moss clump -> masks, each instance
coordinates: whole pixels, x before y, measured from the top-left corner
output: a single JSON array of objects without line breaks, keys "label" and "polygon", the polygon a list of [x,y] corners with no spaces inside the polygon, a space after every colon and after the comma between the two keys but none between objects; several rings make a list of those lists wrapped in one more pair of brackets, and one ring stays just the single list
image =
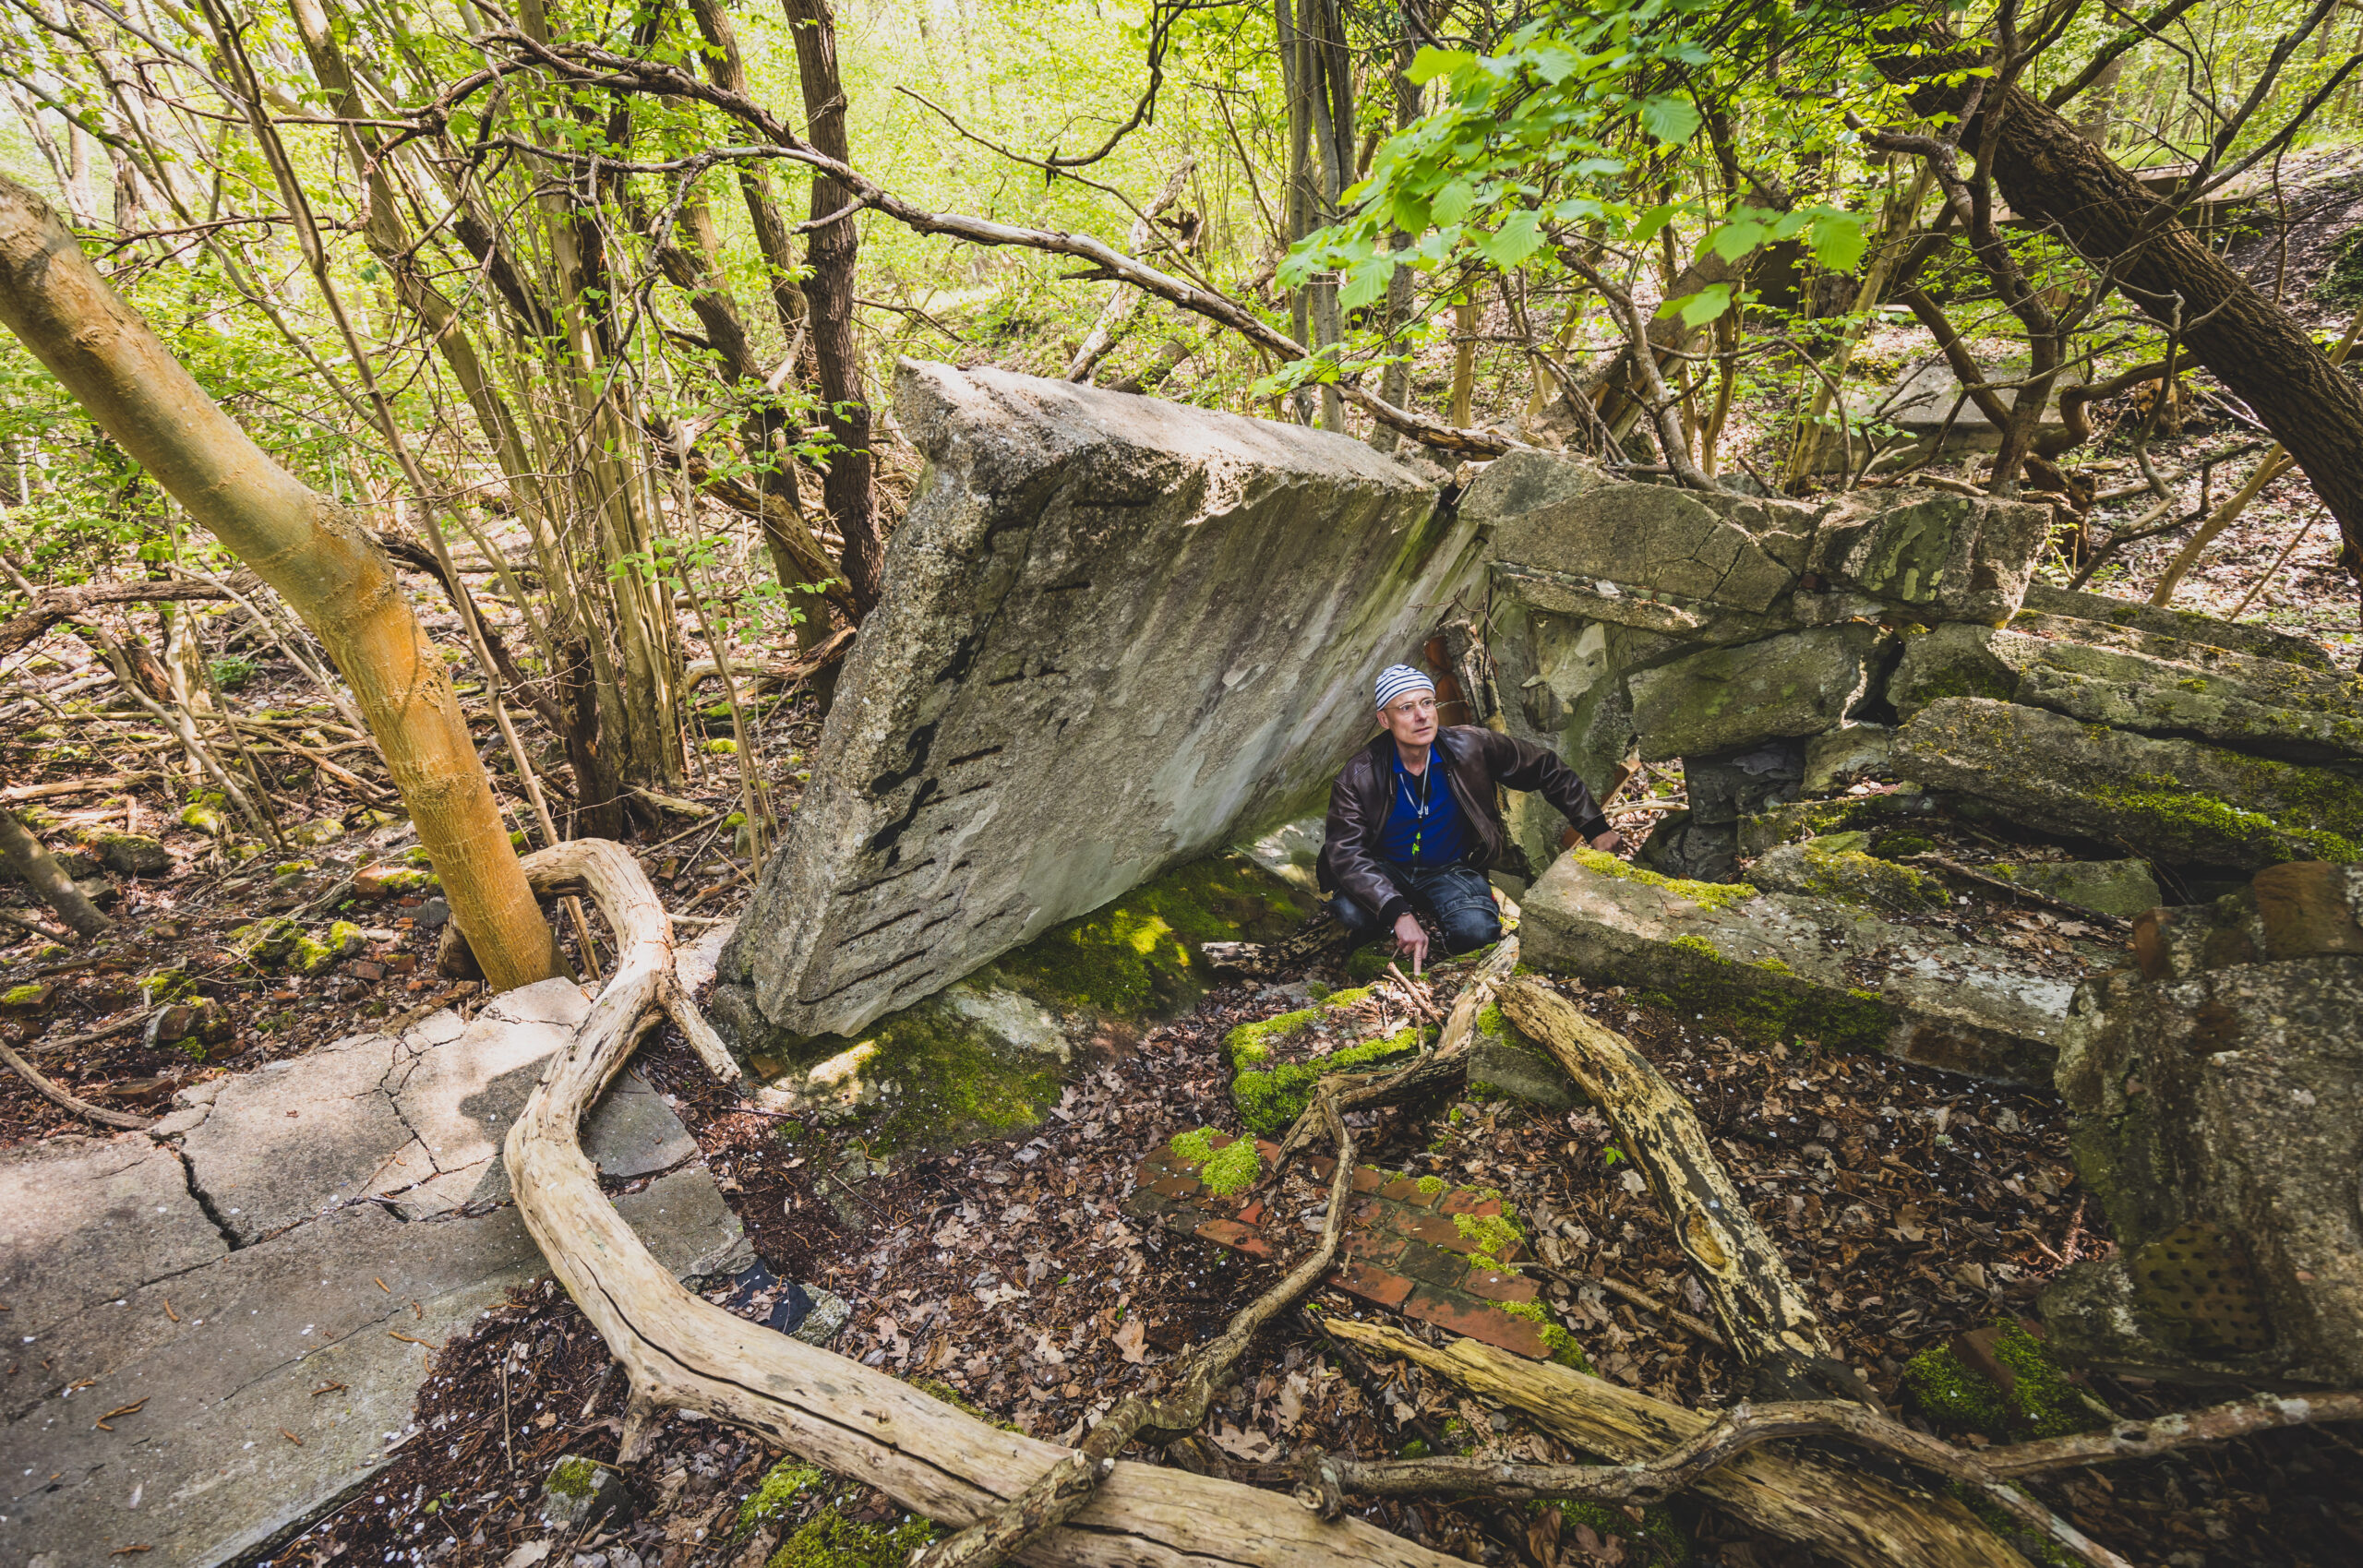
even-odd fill
[{"label": "moss clump", "polygon": [[1020,1431],[1014,1422],[995,1417],[971,1402],[948,1384],[933,1379],[917,1379],[912,1381],[912,1386],[930,1397],[951,1406],[975,1419],[1002,1430]]},{"label": "moss clump", "polygon": [[1856,850],[1832,850],[1815,839],[1800,846],[1805,866],[1805,881],[1809,892],[1849,904],[1903,912],[1946,905],[1949,898],[1937,879]]},{"label": "moss clump", "polygon": [[1231,1196],[1251,1187],[1263,1171],[1263,1162],[1253,1138],[1236,1138],[1217,1147],[1213,1141],[1218,1135],[1211,1130],[1203,1128],[1175,1136],[1169,1144],[1175,1155],[1195,1170],[1210,1192],[1218,1197]]},{"label": "moss clump", "polygon": [[1421,1177],[1415,1184],[1419,1191],[1423,1195],[1432,1197],[1445,1191],[1446,1184],[1443,1179],[1432,1175]]},{"label": "moss clump", "polygon": [[598,1467],[594,1461],[576,1456],[567,1456],[555,1465],[545,1481],[545,1490],[566,1497],[580,1499],[592,1495],[597,1480]]},{"label": "moss clump", "polygon": [[898,1526],[873,1526],[852,1523],[832,1507],[815,1517],[792,1535],[771,1558],[766,1568],[899,1568],[919,1547],[935,1538],[934,1527],[923,1520],[911,1520]]},{"label": "moss clump", "polygon": [[1361,1069],[1375,1070],[1416,1052],[1420,1039],[1416,1030],[1409,1027],[1385,1039],[1375,1040],[1305,1062],[1281,1063],[1269,1070],[1239,1071],[1232,1083],[1233,1099],[1244,1124],[1254,1133],[1268,1135],[1282,1131],[1302,1113],[1319,1079],[1329,1073]]},{"label": "moss clump", "polygon": [[1553,1361],[1587,1374],[1595,1374],[1595,1369],[1573,1336],[1538,1302],[1501,1303],[1503,1311],[1534,1323]]},{"label": "moss clump", "polygon": [[735,738],[716,737],[704,741],[703,749],[710,754],[719,756],[736,756],[738,748]]},{"label": "moss clump", "polygon": [[309,976],[321,972],[336,960],[337,952],[326,943],[305,933],[295,938],[285,958],[285,967],[291,971]]},{"label": "moss clump", "polygon": [[1084,1008],[1105,1014],[1134,1018],[1171,1013],[1194,1005],[1212,982],[1198,948],[1206,941],[1277,941],[1290,934],[1310,911],[1293,889],[1241,856],[1221,856],[1185,865],[1143,884],[1087,916],[1062,924],[998,962],[997,968],[1012,984],[1055,1008]]},{"label": "moss clump", "polygon": [[12,987],[0,995],[0,1006],[16,1009],[36,1009],[47,1005],[53,992],[53,987],[39,983],[30,983]]},{"label": "moss clump", "polygon": [[1359,1005],[1371,995],[1368,987],[1333,992],[1317,1005],[1236,1027],[1225,1036],[1225,1052],[1234,1072],[1269,1061],[1280,1047],[1329,1014],[1342,1013]]},{"label": "moss clump", "polygon": [[184,807],[177,816],[181,823],[207,836],[218,838],[223,833],[225,825],[222,816],[213,805],[200,800]]},{"label": "moss clump", "polygon": [[1878,840],[1877,849],[1882,857],[1893,859],[1933,852],[1936,846],[1930,839],[1921,835],[1911,833],[1891,833]]},{"label": "moss clump", "polygon": [[1006,1135],[1038,1125],[1062,1091],[1062,1061],[1056,1054],[995,1047],[978,1028],[939,998],[880,1019],[858,1039],[830,1035],[781,1043],[776,1048],[806,1067],[840,1059],[846,1068],[838,1099],[850,1109],[870,1110],[881,1118],[873,1132],[877,1149],[947,1147],[980,1137]]},{"label": "moss clump", "polygon": [[2307,789],[2275,787],[2295,784],[2304,776],[2290,766],[2251,759],[2251,767],[2260,772],[2258,796],[2282,799],[2285,810],[2333,825],[2314,828],[2287,826],[2264,813],[2246,809],[2187,788],[2170,777],[2146,774],[2136,779],[2137,789],[2091,786],[2092,799],[2115,810],[2144,819],[2170,839],[2247,847],[2278,861],[2316,859],[2348,865],[2363,859],[2363,849],[2348,832],[2363,837],[2363,813],[2352,813],[2345,800],[2306,799]]},{"label": "moss clump", "polygon": [[1472,1261],[1483,1267],[1505,1272],[1510,1268],[1502,1258],[1512,1246],[1523,1240],[1526,1234],[1514,1216],[1514,1212],[1505,1204],[1503,1214],[1495,1215],[1457,1215],[1453,1217],[1457,1232],[1473,1246]]},{"label": "moss clump", "polygon": [[743,1501],[738,1517],[737,1538],[743,1540],[763,1526],[781,1518],[805,1491],[824,1480],[823,1471],[791,1459],[782,1459],[766,1473],[755,1490]]},{"label": "moss clump", "polygon": [[1714,910],[1726,910],[1757,895],[1757,889],[1745,883],[1709,883],[1665,877],[1660,873],[1628,864],[1614,856],[1581,844],[1566,852],[1589,872],[1660,888],[1694,904]]},{"label": "moss clump", "polygon": [[1669,945],[1697,955],[1708,961],[1721,964],[1730,962],[1706,939],[1694,935],[1686,934],[1671,939]]},{"label": "moss clump", "polygon": [[2015,1320],[2000,1320],[1992,1355],[2012,1376],[2008,1392],[1968,1363],[1950,1343],[1918,1353],[1906,1363],[1902,1380],[1914,1406],[1932,1420],[1973,1430],[1992,1438],[2046,1438],[2092,1430],[2113,1421],[2116,1416],[2093,1396],[2070,1382],[2044,1345]]}]

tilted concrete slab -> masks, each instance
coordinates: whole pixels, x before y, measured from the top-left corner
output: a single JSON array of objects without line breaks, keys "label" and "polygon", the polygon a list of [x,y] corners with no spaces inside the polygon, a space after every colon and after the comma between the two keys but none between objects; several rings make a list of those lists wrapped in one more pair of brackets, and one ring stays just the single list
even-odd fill
[{"label": "tilted concrete slab", "polygon": [[751,987],[755,1007],[772,1024],[803,1034],[846,1033],[936,991],[1058,922],[1089,912],[1167,867],[1214,850],[1314,802],[1349,750],[1372,733],[1370,684],[1379,666],[1405,656],[1481,566],[1477,523],[1438,508],[1434,492],[1403,467],[1351,438],[1058,382],[906,362],[897,386],[897,415],[930,463],[926,485],[890,546],[887,597],[866,623],[839,686],[804,805],[722,962],[722,980]]},{"label": "tilted concrete slab", "polygon": [[1538,967],[1602,984],[1678,994],[1768,1039],[1812,1038],[1834,1048],[1877,1049],[1911,1061],[1982,1078],[2019,1083],[2047,1083],[2076,981],[2031,972],[2009,954],[1818,897],[1757,891],[1748,886],[1672,881],[1580,849],[1562,857],[1520,899],[1522,956]]},{"label": "tilted concrete slab", "polygon": [[[225,1081],[180,1141],[72,1139],[0,1156],[0,1265],[19,1376],[0,1386],[0,1562],[65,1567],[145,1544],[144,1562],[213,1564],[263,1541],[371,1472],[405,1433],[427,1353],[545,1266],[507,1197],[498,1145],[548,1059],[589,1007],[576,986],[554,980],[496,999],[472,1024],[438,1013],[400,1036],[356,1036],[274,1070]],[[663,1174],[617,1204],[666,1265],[682,1273],[726,1270],[742,1232],[702,1165]],[[610,1175],[650,1175],[695,1157],[696,1147],[661,1096],[628,1073],[588,1120],[585,1147]],[[101,1427],[98,1416],[133,1403],[139,1409]]]}]

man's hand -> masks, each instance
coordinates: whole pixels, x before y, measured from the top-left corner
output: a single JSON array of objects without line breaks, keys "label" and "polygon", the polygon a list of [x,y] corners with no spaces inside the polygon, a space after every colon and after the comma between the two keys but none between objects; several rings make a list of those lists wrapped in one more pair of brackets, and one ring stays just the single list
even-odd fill
[{"label": "man's hand", "polygon": [[1398,917],[1393,932],[1401,950],[1411,954],[1414,965],[1414,977],[1419,976],[1426,956],[1430,940],[1427,932],[1413,915],[1408,913]]},{"label": "man's hand", "polygon": [[1622,842],[1620,832],[1612,829],[1590,841],[1590,846],[1597,851],[1612,854],[1615,853],[1621,846]]}]

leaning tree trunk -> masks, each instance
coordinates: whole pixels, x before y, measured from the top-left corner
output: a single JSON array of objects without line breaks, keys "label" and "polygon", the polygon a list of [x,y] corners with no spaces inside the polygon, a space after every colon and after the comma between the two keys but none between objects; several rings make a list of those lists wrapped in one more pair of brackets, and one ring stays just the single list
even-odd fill
[{"label": "leaning tree trunk", "polygon": [[[858,233],[848,208],[856,194],[835,180],[815,174],[811,188],[811,217],[816,221],[843,211],[847,215],[812,231],[805,256],[809,270],[806,290],[825,422],[839,450],[831,456],[823,486],[824,498],[843,541],[842,562],[852,594],[865,616],[882,592],[883,549],[877,529],[870,449],[872,419],[854,316]],[[810,142],[820,153],[843,164],[851,162],[846,124],[846,102],[837,58],[833,13],[826,0],[781,0],[794,34]]]},{"label": "leaning tree trunk", "polygon": [[288,601],[325,646],[353,688],[443,884],[453,916],[494,985],[504,990],[553,974],[552,938],[521,868],[441,660],[410,610],[391,564],[357,518],[278,466],[206,394],[136,312],[104,282],[43,201],[14,182],[0,176],[0,317],[110,435],[186,509]]},{"label": "leaning tree trunk", "polygon": [[[2299,462],[2342,528],[2351,569],[2363,575],[2363,397],[2296,320],[2211,252],[2201,238],[2163,213],[2160,203],[2064,117],[2024,91],[2010,87],[1988,97],[1980,121],[1991,118],[1997,133],[1991,175],[2014,214],[2055,231],[2094,266],[2113,266],[2130,303],[2163,323],[2182,322],[2181,351],[2206,366],[2249,406]],[[1913,108],[1925,114],[1960,107],[1963,88],[1932,83],[1913,93]],[[1890,71],[1917,75],[1937,62],[1894,60]],[[1980,125],[1964,140],[1976,145],[1987,127]]]}]

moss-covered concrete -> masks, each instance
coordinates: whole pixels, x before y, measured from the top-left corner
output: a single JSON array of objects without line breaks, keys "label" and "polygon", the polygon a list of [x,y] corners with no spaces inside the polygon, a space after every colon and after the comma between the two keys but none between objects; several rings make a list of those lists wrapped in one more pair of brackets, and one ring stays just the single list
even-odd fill
[{"label": "moss-covered concrete", "polygon": [[1913,1409],[1940,1426],[1969,1429],[1995,1440],[2052,1437],[2095,1429],[2115,1419],[2114,1414],[2089,1392],[2073,1383],[2042,1342],[2014,1320],[2004,1318],[1979,1339],[1990,1339],[1992,1362],[2005,1374],[2002,1382],[1973,1364],[1951,1341],[1915,1354],[1905,1365],[1902,1381]]},{"label": "moss-covered concrete", "polygon": [[1758,889],[1745,883],[1713,883],[1670,878],[1647,868],[1630,864],[1614,856],[1582,844],[1567,851],[1569,857],[1595,874],[1661,889],[1708,909],[1726,910],[1757,895]]},{"label": "moss-covered concrete", "polygon": [[1749,874],[1757,883],[1781,891],[1826,897],[1851,907],[1899,915],[1945,906],[1950,900],[1945,885],[1936,878],[1853,847],[1834,847],[1829,839],[1814,838],[1801,844],[1781,845],[1761,855]]},{"label": "moss-covered concrete", "polygon": [[1268,1136],[1285,1130],[1304,1109],[1319,1079],[1332,1072],[1380,1071],[1397,1065],[1417,1053],[1420,1035],[1408,1026],[1388,1038],[1377,1039],[1302,1062],[1281,1062],[1268,1070],[1239,1071],[1233,1079],[1232,1095],[1243,1123],[1253,1131]]}]

